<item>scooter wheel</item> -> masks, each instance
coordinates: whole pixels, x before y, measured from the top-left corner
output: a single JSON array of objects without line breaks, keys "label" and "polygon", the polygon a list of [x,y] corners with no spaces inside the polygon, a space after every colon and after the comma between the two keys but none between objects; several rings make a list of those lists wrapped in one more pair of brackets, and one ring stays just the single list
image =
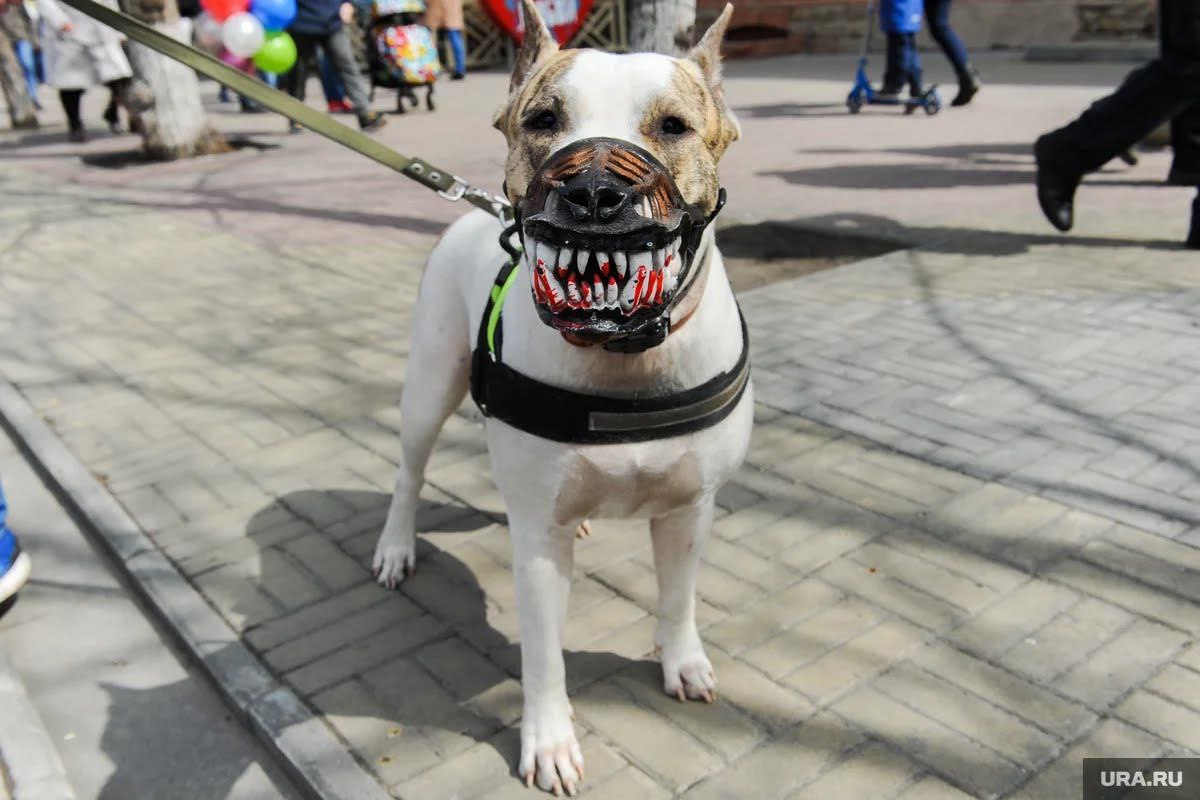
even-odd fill
[{"label": "scooter wheel", "polygon": [[859,113],[863,105],[862,97],[856,94],[852,94],[848,96],[846,103],[849,113],[854,114]]},{"label": "scooter wheel", "polygon": [[937,97],[933,97],[923,104],[923,109],[928,116],[936,115],[941,109],[941,102]]}]

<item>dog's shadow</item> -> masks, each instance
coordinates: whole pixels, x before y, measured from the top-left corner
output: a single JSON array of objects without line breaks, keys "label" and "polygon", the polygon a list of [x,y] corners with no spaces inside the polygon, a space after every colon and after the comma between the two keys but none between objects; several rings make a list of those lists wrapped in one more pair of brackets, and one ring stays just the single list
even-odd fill
[{"label": "dog's shadow", "polygon": [[[243,639],[315,709],[320,712],[387,786],[398,786],[480,742],[495,751],[489,759],[493,778],[502,767],[513,777],[520,748],[516,726],[521,716],[520,663],[515,603],[509,566],[502,559],[507,548],[507,528],[481,513],[458,504],[422,501],[418,514],[418,560],[416,572],[391,593],[373,582],[369,570],[375,539],[384,524],[390,496],[375,491],[307,490],[288,493],[254,515],[247,528],[247,538],[259,544],[261,576],[257,584],[267,596],[293,592],[300,574],[324,585],[317,600],[273,619],[258,611],[259,622],[247,628]],[[576,650],[564,652],[570,693],[614,674],[661,693],[661,671],[657,662],[610,653]],[[280,532],[285,525],[304,532],[294,539]],[[348,573],[356,567],[360,573],[356,581]],[[325,547],[325,559],[312,555]]]}]

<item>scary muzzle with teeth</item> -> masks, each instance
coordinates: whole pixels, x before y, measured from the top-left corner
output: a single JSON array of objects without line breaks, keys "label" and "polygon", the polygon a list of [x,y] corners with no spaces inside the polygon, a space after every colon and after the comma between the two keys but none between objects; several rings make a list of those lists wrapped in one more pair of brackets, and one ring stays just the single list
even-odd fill
[{"label": "scary muzzle with teeth", "polygon": [[595,341],[629,336],[656,322],[668,312],[687,278],[705,223],[703,212],[686,204],[668,171],[647,151],[631,143],[615,139],[594,138],[577,141],[548,157],[531,181],[519,208],[525,261],[531,277],[533,295],[541,320],[552,327]]}]

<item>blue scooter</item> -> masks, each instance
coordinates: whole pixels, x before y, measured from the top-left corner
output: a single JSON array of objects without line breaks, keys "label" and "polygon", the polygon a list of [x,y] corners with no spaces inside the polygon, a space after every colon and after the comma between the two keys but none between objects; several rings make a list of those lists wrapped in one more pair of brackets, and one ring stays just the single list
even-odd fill
[{"label": "blue scooter", "polygon": [[868,56],[875,23],[875,2],[867,2],[866,12],[867,18],[866,33],[858,62],[854,83],[846,101],[847,108],[852,115],[858,113],[864,105],[884,105],[903,106],[906,114],[912,114],[920,106],[928,116],[936,114],[942,109],[942,102],[936,86],[932,85],[919,96],[904,98],[897,96],[885,96],[874,88],[867,74]]}]

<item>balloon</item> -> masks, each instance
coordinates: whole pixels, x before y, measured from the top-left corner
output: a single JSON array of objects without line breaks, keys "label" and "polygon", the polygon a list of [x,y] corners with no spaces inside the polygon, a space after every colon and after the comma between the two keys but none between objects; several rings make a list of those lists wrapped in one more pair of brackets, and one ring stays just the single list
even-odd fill
[{"label": "balloon", "polygon": [[198,47],[214,55],[218,55],[221,51],[223,46],[221,39],[222,25],[210,14],[203,12],[194,19],[194,39]]},{"label": "balloon", "polygon": [[264,41],[264,29],[258,18],[249,13],[241,12],[229,17],[222,26],[222,41],[228,51],[236,55],[246,58],[252,57],[260,48]]},{"label": "balloon", "polygon": [[258,18],[267,31],[281,31],[291,24],[297,13],[297,7],[296,0],[251,0],[250,12]]},{"label": "balloon", "polygon": [[223,49],[218,58],[223,62],[241,71],[246,71],[250,64],[250,59],[237,55],[227,50]]},{"label": "balloon", "polygon": [[201,7],[218,22],[223,22],[237,13],[244,12],[249,8],[250,0],[200,0]]},{"label": "balloon", "polygon": [[297,50],[293,39],[286,31],[269,32],[263,45],[253,58],[253,62],[261,71],[277,74],[282,74],[288,71],[294,64],[297,58]]}]

